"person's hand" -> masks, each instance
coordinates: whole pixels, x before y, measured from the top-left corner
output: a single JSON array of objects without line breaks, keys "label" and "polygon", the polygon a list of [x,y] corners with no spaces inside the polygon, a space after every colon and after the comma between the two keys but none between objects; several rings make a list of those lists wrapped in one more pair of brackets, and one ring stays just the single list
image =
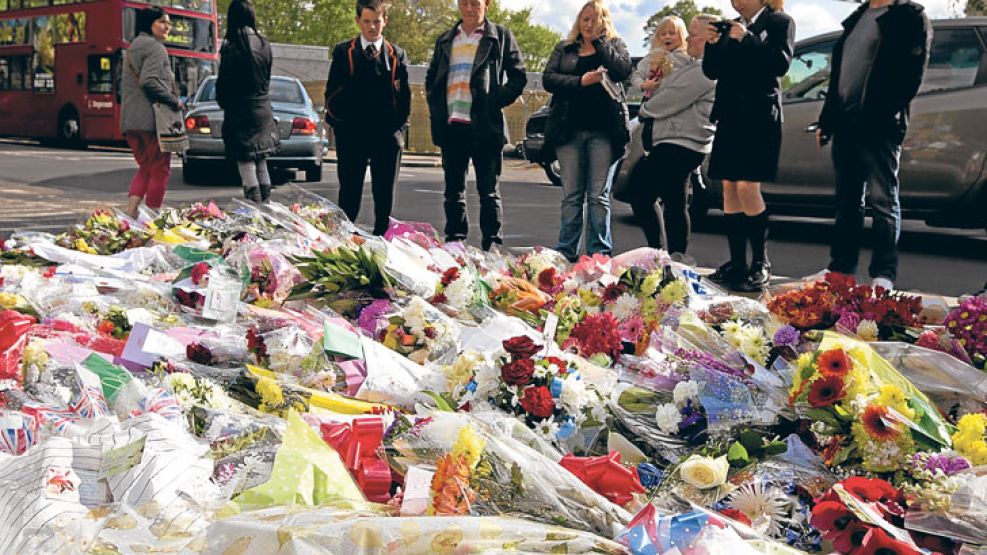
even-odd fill
[{"label": "person's hand", "polygon": [[716,27],[711,24],[707,24],[706,31],[706,42],[710,44],[716,44],[720,39],[720,31]]},{"label": "person's hand", "polygon": [[642,82],[640,86],[641,89],[646,92],[651,92],[657,89],[660,83],[660,79],[649,79]]},{"label": "person's hand", "polygon": [[747,29],[744,25],[737,21],[731,21],[731,28],[728,35],[731,38],[739,41],[743,39],[747,32]]},{"label": "person's hand", "polygon": [[179,100],[178,106],[178,110],[181,111],[185,111],[186,109],[186,105],[185,101]]},{"label": "person's hand", "polygon": [[603,71],[599,69],[585,73],[580,80],[582,86],[592,86],[590,85],[601,83],[603,79]]},{"label": "person's hand", "polygon": [[821,128],[817,128],[815,136],[816,140],[817,148],[820,150],[830,142],[831,138],[828,134],[824,133]]}]

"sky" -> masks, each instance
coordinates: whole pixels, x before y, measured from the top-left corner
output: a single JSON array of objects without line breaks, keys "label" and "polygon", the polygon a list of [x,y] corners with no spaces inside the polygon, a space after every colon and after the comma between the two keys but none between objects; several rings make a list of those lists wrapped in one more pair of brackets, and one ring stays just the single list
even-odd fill
[{"label": "sky", "polygon": [[[840,22],[857,7],[857,3],[835,0],[785,0],[786,11],[794,18],[796,25],[796,39],[800,40],[840,28]],[[643,27],[648,18],[666,4],[673,4],[675,0],[609,0],[608,4],[614,19],[617,30],[627,43],[632,55],[645,55]],[[580,8],[587,0],[500,0],[501,6],[513,9],[532,7],[534,20],[565,34],[570,30]],[[931,18],[952,17],[949,0],[920,0]],[[728,18],[737,16],[728,0],[697,0],[697,6],[717,6]]]}]

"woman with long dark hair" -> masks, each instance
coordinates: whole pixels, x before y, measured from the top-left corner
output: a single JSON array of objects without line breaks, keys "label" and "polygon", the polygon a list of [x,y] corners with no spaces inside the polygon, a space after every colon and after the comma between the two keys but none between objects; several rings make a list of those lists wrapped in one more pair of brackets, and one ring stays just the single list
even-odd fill
[{"label": "woman with long dark hair", "polygon": [[[714,281],[726,284],[740,291],[759,291],[769,282],[771,265],[767,255],[768,215],[760,188],[761,182],[775,180],[781,141],[782,106],[781,101],[781,79],[788,71],[794,48],[795,23],[782,9],[784,0],[730,0],[741,17],[729,22],[729,28],[722,31],[712,24],[707,27],[707,42],[702,66],[707,78],[718,80],[711,118],[717,125],[708,172],[710,177],[723,181],[723,204],[731,259],[709,277]],[[747,262],[747,241],[753,250],[751,264]]]},{"label": "woman with long dark hair", "polygon": [[224,112],[222,131],[227,158],[236,162],[246,198],[256,202],[268,202],[271,192],[271,179],[268,171],[266,158],[277,152],[280,144],[269,94],[272,63],[272,52],[269,42],[256,30],[256,18],[253,6],[248,0],[235,0],[230,4],[227,14],[227,31],[221,50],[220,68],[216,86],[217,101]]},{"label": "woman with long dark hair", "polygon": [[161,151],[158,141],[152,103],[165,104],[177,110],[182,108],[167,52],[163,44],[170,32],[170,18],[160,7],[150,7],[139,10],[136,15],[136,37],[132,40],[125,59],[124,77],[121,82],[121,129],[139,167],[130,185],[126,214],[136,218],[142,200],[149,208],[157,210],[161,207],[171,172],[170,163],[171,155]]}]

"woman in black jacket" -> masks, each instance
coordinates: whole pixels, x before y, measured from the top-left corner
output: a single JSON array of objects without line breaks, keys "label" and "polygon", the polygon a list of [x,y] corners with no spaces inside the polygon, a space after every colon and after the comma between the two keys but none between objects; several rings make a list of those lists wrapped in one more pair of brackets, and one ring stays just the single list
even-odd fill
[{"label": "woman in black jacket", "polygon": [[224,111],[222,134],[227,157],[237,163],[246,199],[258,202],[265,202],[270,198],[271,182],[265,159],[278,151],[279,139],[269,95],[272,60],[272,52],[269,42],[257,32],[254,8],[248,0],[234,0],[229,7],[227,17],[227,32],[221,51],[220,69],[216,85],[217,102]]},{"label": "woman in black jacket", "polygon": [[[742,291],[759,291],[769,282],[771,266],[767,254],[768,215],[760,189],[760,182],[775,180],[781,141],[782,106],[781,101],[781,78],[787,73],[793,53],[795,25],[791,17],[781,11],[783,0],[731,0],[741,17],[729,22],[729,28],[721,32],[714,24],[709,26],[702,69],[708,78],[717,80],[716,97],[711,116],[717,127],[709,167],[709,177],[723,180],[723,205],[731,258],[709,278]],[[748,267],[746,246],[749,240],[752,251],[752,261]]]},{"label": "woman in black jacket", "polygon": [[560,164],[563,192],[559,240],[556,248],[572,262],[578,257],[583,224],[583,208],[587,204],[588,216],[587,253],[591,255],[597,253],[610,254],[612,247],[610,216],[610,190],[607,178],[610,165],[621,156],[628,139],[626,116],[621,101],[614,100],[603,87],[604,75],[619,85],[634,70],[624,42],[616,34],[609,11],[600,0],[591,0],[583,6],[568,38],[556,45],[543,74],[543,83],[546,90],[553,94],[549,119],[546,126],[546,143],[555,148]]}]

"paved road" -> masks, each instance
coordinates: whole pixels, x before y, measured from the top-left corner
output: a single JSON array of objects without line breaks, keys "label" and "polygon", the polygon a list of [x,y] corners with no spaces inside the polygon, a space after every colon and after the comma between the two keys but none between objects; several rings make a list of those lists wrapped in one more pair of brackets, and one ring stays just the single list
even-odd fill
[{"label": "paved road", "polygon": [[[4,200],[0,204],[0,237],[15,229],[59,230],[79,219],[81,214],[95,206],[123,204],[128,183],[136,167],[129,154],[119,149],[59,150],[16,141],[0,140],[0,188]],[[987,278],[987,234],[982,230],[954,230],[930,228],[918,222],[906,222],[901,240],[901,265],[898,286],[903,289],[957,295],[979,288]],[[540,169],[516,160],[507,160],[502,185],[505,208],[505,238],[507,247],[521,247],[536,244],[552,245],[558,232],[560,190],[547,184]],[[771,255],[777,274],[792,276],[808,275],[822,268],[828,259],[828,244],[833,222],[824,219],[779,218],[772,222]],[[403,168],[394,212],[397,219],[432,222],[441,228],[443,222],[441,169],[425,167]],[[725,258],[726,248],[719,217],[715,214],[695,228],[689,252],[701,266],[714,266]],[[171,204],[213,199],[223,205],[239,195],[239,189],[229,184],[208,187],[187,185],[181,181],[180,163],[176,159],[166,201]],[[633,224],[629,207],[615,202],[614,213],[615,251],[620,252],[643,245],[643,236]],[[333,200],[338,192],[334,166],[327,166],[323,182],[302,185]],[[471,242],[479,242],[477,200],[474,192],[470,199]],[[369,186],[365,190],[365,205],[357,224],[369,226],[371,216]],[[286,196],[283,188],[275,191],[275,199]],[[869,259],[869,252],[864,252],[864,263]]]}]

